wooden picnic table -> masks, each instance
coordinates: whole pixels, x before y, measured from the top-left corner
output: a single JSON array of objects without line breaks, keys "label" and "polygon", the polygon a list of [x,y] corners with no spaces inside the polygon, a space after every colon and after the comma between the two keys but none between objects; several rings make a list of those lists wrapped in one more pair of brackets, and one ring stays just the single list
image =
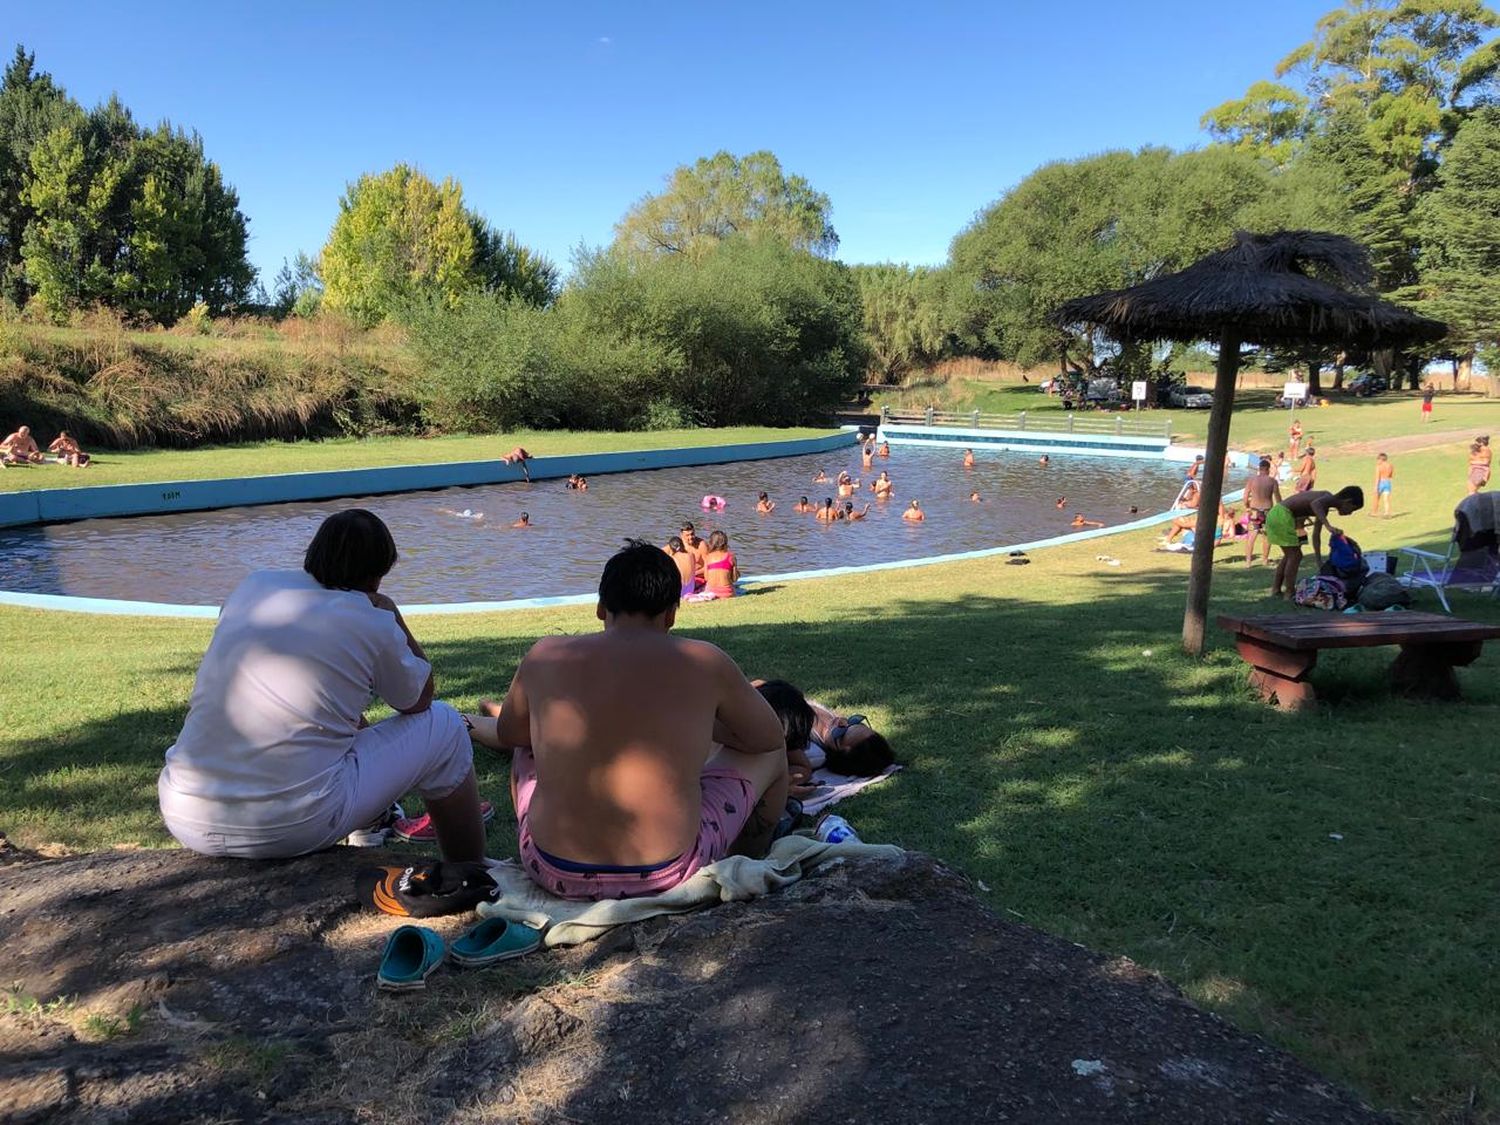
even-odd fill
[{"label": "wooden picnic table", "polygon": [[1316,695],[1308,678],[1322,649],[1399,645],[1401,650],[1391,668],[1392,687],[1402,695],[1455,701],[1461,696],[1455,667],[1469,665],[1480,656],[1484,641],[1500,637],[1500,627],[1424,612],[1365,613],[1348,615],[1311,612],[1250,617],[1218,616],[1219,626],[1234,633],[1237,651],[1252,668],[1251,681],[1269,703],[1273,698],[1283,710],[1296,710],[1315,703]]}]

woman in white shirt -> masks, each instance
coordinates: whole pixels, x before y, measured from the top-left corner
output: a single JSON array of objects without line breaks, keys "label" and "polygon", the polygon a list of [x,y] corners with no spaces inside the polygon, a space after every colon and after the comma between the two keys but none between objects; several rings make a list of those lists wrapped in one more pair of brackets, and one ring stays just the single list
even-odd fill
[{"label": "woman in white shirt", "polygon": [[[302,571],[261,571],[250,574],[227,599],[198,673],[183,731],[168,752],[157,790],[167,829],[182,845],[206,855],[262,858],[289,857],[320,850],[377,820],[401,794],[414,789],[423,797],[445,859],[472,862],[484,858],[484,831],[467,727],[454,708],[433,701],[432,668],[393,601],[378,590],[398,555],[385,523],[365,509],[350,509],[325,519],[307,550]],[[367,727],[362,713],[376,695],[400,713]]]}]

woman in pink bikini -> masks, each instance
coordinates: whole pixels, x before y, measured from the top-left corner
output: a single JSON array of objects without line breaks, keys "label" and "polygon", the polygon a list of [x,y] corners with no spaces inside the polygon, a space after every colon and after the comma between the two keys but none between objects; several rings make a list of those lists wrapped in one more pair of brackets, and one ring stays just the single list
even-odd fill
[{"label": "woman in pink bikini", "polygon": [[740,578],[735,557],[729,549],[728,536],[721,530],[715,530],[708,538],[704,562],[705,588],[698,597],[706,599],[729,598],[735,596],[735,582]]}]

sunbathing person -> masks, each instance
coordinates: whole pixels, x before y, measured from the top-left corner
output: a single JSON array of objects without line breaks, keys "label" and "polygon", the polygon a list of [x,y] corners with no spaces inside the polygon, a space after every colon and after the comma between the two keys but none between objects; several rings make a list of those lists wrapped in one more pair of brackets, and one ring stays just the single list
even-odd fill
[{"label": "sunbathing person", "polygon": [[[781,724],[787,755],[789,797],[801,797],[810,794],[817,787],[812,784],[813,765],[808,753],[814,719],[814,713],[803,693],[788,681],[756,679],[751,683],[772,708]],[[820,747],[818,754],[820,761],[824,758]]]},{"label": "sunbathing person", "polygon": [[77,442],[65,431],[61,431],[59,435],[48,447],[48,451],[58,457],[58,459],[73,467],[87,467],[91,462],[90,455],[82,451]]},{"label": "sunbathing person", "polygon": [[775,713],[726,654],[708,642],[673,637],[681,575],[657,548],[637,541],[610,558],[600,583],[597,615],[605,627],[598,634],[541,638],[517,668],[497,721],[498,741],[513,747],[512,782],[522,867],[533,881],[553,894],[586,901],[660,894],[729,854],[764,855],[787,799],[787,765],[782,727]]},{"label": "sunbathing person", "polygon": [[902,512],[902,520],[910,522],[920,522],[925,521],[925,512],[922,510],[918,501],[914,499],[910,502],[908,509]]},{"label": "sunbathing person", "polygon": [[[432,668],[393,601],[378,589],[398,557],[386,524],[365,509],[348,509],[327,518],[312,539],[300,571],[260,571],[250,574],[226,600],[195,682],[187,718],[158,778],[158,796],[165,827],[186,848],[211,856],[281,858],[313,853],[381,820],[395,800],[414,787],[423,798],[445,860],[482,861],[485,837],[468,733],[458,712],[434,699]],[[367,727],[362,715],[374,693],[400,713]]]},{"label": "sunbathing person", "polygon": [[1361,487],[1350,485],[1335,493],[1324,491],[1303,491],[1294,493],[1272,507],[1265,520],[1264,530],[1271,544],[1282,549],[1282,557],[1276,566],[1271,596],[1277,597],[1294,595],[1302,553],[1300,530],[1308,520],[1313,520],[1312,539],[1316,563],[1322,565],[1322,534],[1325,528],[1332,534],[1338,531],[1327,518],[1332,510],[1347,515],[1364,507],[1364,497]]},{"label": "sunbathing person", "polygon": [[9,464],[27,464],[43,462],[44,456],[32,435],[29,426],[23,425],[0,442],[0,459]]},{"label": "sunbathing person", "polygon": [[833,772],[847,776],[876,776],[894,763],[894,754],[887,740],[870,727],[864,714],[853,714],[846,717],[814,701],[808,700],[813,712],[812,742],[821,753],[822,761],[811,744],[807,754],[815,767],[824,766]]},{"label": "sunbathing person", "polygon": [[672,536],[664,549],[678,570],[681,582],[680,587],[681,596],[686,597],[695,593],[701,586],[700,568],[697,556],[687,548],[681,537]]}]

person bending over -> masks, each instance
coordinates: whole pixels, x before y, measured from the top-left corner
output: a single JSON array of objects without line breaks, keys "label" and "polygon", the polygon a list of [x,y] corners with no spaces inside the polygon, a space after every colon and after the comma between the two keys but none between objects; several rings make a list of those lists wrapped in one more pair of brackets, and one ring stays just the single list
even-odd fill
[{"label": "person bending over", "polygon": [[23,425],[0,441],[0,459],[7,464],[23,464],[40,463],[45,459],[27,425]]},{"label": "person bending over", "polygon": [[763,855],[787,800],[787,763],[781,722],[729,657],[714,644],[672,636],[680,594],[680,574],[662,550],[634,541],[609,559],[600,582],[597,615],[605,627],[597,634],[542,638],[523,658],[498,713],[497,740],[514,748],[512,780],[522,867],[545,890],[571,899],[609,899],[658,894],[729,854]]},{"label": "person bending over", "polygon": [[1322,533],[1326,529],[1331,535],[1339,530],[1328,520],[1329,511],[1347,515],[1362,508],[1365,502],[1361,487],[1350,485],[1335,493],[1324,491],[1303,491],[1294,493],[1273,507],[1267,515],[1264,527],[1269,542],[1283,550],[1275,571],[1271,596],[1277,597],[1294,595],[1302,553],[1299,530],[1310,518],[1313,522],[1312,539],[1316,563],[1322,564]]},{"label": "person bending over", "polygon": [[[394,801],[413,787],[425,800],[444,859],[482,861],[485,837],[468,733],[457,711],[435,702],[432,668],[393,601],[378,589],[398,555],[386,524],[366,509],[350,509],[328,516],[312,539],[301,571],[262,570],[249,575],[226,600],[194,685],[187,718],[158,778],[159,804],[168,831],[185,847],[209,856],[285,858],[317,851],[378,820]],[[400,714],[366,727],[362,716],[374,692]]]}]

